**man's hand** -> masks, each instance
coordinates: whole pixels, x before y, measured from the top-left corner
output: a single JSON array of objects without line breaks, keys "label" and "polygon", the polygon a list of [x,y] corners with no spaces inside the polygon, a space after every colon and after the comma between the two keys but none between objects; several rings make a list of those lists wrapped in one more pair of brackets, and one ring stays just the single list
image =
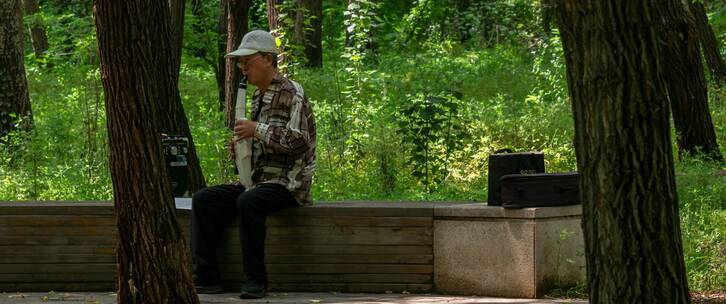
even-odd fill
[{"label": "man's hand", "polygon": [[255,130],[258,122],[246,120],[236,120],[234,128],[234,134],[237,140],[249,138],[254,136]]}]

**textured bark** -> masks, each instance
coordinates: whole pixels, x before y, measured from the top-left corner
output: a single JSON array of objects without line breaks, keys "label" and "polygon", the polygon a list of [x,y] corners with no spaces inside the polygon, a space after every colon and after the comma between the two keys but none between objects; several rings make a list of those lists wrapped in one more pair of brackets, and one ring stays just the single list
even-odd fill
[{"label": "textured bark", "polygon": [[[282,4],[284,0],[267,0],[267,11],[269,30],[274,37],[278,37],[277,33],[280,29],[278,11],[276,7],[281,4]],[[282,53],[278,55],[278,66],[282,66],[284,64],[285,58],[284,52],[286,52],[282,46],[277,49]]]},{"label": "textured bark", "polygon": [[[231,52],[237,49],[243,36],[248,30],[248,15],[251,2],[248,0],[226,0],[227,5],[226,48],[225,53]],[[225,80],[224,84],[225,90],[225,119],[227,127],[232,129],[234,124],[234,104],[236,99],[238,86],[241,76],[239,69],[235,68],[235,60],[231,59],[225,59],[222,53],[222,62],[224,62]]]},{"label": "textured bark", "polygon": [[31,124],[31,109],[28,92],[27,78],[25,74],[24,63],[22,20],[22,13],[20,0],[1,0],[0,5],[0,138],[15,130],[17,119],[22,116],[27,118],[23,128],[29,128]]},{"label": "textured bark", "polygon": [[553,21],[554,15],[554,11],[553,2],[556,0],[540,0],[539,2],[540,6],[539,7],[540,11],[541,25],[543,33],[545,37],[549,37],[552,31],[551,29],[551,25]]},{"label": "textured bark", "polygon": [[698,47],[699,42],[694,25],[693,16],[685,8],[665,15],[666,22],[677,25],[662,29],[667,32],[662,36],[663,49],[662,54],[662,62],[671,67],[672,72],[665,75],[668,81],[668,92],[673,113],[673,119],[676,129],[679,154],[688,153],[701,153],[712,159],[719,161],[723,160],[716,139],[716,134],[708,107],[708,95],[701,57],[701,53]]},{"label": "textured bark", "polygon": [[168,0],[168,3],[170,11],[171,39],[172,51],[171,55],[173,59],[172,66],[175,70],[171,73],[176,77],[176,81],[178,82],[179,71],[181,62],[183,41],[184,25],[185,0]]},{"label": "textured bark", "polygon": [[175,216],[175,209],[160,143],[162,111],[167,111],[167,105],[178,102],[178,89],[173,74],[173,59],[169,55],[172,51],[169,3],[150,0],[130,0],[124,1],[94,0],[94,9],[101,65],[101,74],[104,87],[109,143],[109,164],[114,192],[114,200],[119,240],[117,247],[118,281],[118,303],[198,303],[189,269],[190,262],[185,242]]},{"label": "textured bark", "polygon": [[283,2],[280,0],[266,0],[267,6],[267,11],[268,21],[269,31],[271,32],[275,31],[279,28],[278,17],[278,13],[276,7],[277,4],[281,4]]},{"label": "textured bark", "polygon": [[[309,67],[322,67],[323,62],[322,45],[322,23],[323,19],[322,8],[322,0],[298,0],[301,2],[301,6],[305,10],[300,10],[296,19],[296,33],[301,36],[301,42],[304,46],[304,50],[306,58],[306,65]],[[305,29],[303,20],[310,18],[310,29]]]},{"label": "textured bark", "polygon": [[719,43],[711,27],[708,22],[708,18],[703,3],[694,1],[688,1],[690,10],[695,20],[701,46],[702,46],[706,61],[713,78],[720,84],[726,83],[726,64],[721,56]]},{"label": "textured bark", "polygon": [[217,25],[217,32],[219,35],[218,45],[217,46],[218,50],[216,58],[217,64],[217,69],[216,77],[219,95],[219,107],[220,111],[226,111],[227,106],[226,97],[226,84],[225,80],[226,70],[226,60],[224,57],[227,47],[227,37],[228,3],[231,0],[220,0],[219,7],[219,11],[220,13]]},{"label": "textured bark", "polygon": [[206,186],[205,180],[196,151],[196,149],[189,125],[178,90],[178,83],[182,53],[184,21],[185,0],[168,0],[170,16],[170,39],[171,75],[176,89],[175,97],[165,103],[165,110],[161,112],[165,118],[161,120],[161,131],[166,134],[181,135],[189,139],[188,162],[187,170],[189,192],[193,193]]},{"label": "textured bark", "polygon": [[689,153],[693,154],[700,153],[715,160],[722,160],[719,150],[716,135],[709,110],[706,82],[699,47],[699,42],[694,23],[693,17],[683,6],[681,9],[665,15],[665,21],[677,25],[662,29],[666,31],[659,43],[663,46],[662,55],[662,62],[671,68],[672,72],[665,75],[668,79],[668,90],[674,122],[677,134],[677,141],[679,154]]},{"label": "textured bark", "polygon": [[[37,58],[41,58],[45,56],[45,53],[49,48],[47,36],[45,31],[45,27],[42,22],[38,20],[34,20],[29,27],[31,40],[34,50],[34,52]],[[25,15],[33,15],[39,13],[39,6],[37,0],[23,0]]]},{"label": "textured bark", "polygon": [[581,179],[580,187],[583,204],[583,224],[590,303],[690,303],[683,255],[670,133],[668,99],[669,81],[676,80],[665,76],[677,72],[678,67],[662,60],[665,37],[683,29],[683,24],[668,22],[683,11],[679,0],[557,0],[556,15],[566,59],[568,86],[575,121],[575,147]]}]

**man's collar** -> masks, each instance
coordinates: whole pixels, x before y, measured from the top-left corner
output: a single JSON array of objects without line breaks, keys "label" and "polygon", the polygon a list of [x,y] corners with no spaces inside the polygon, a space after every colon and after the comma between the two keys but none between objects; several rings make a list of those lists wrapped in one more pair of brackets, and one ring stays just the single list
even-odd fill
[{"label": "man's collar", "polygon": [[278,71],[276,71],[271,82],[272,83],[281,83],[284,78],[284,76]]},{"label": "man's collar", "polygon": [[[284,76],[280,73],[276,71],[270,84],[267,89],[267,92],[273,91],[277,91],[277,86],[284,80]],[[257,88],[254,92],[253,97],[254,99],[258,98],[261,94],[259,88]]]}]

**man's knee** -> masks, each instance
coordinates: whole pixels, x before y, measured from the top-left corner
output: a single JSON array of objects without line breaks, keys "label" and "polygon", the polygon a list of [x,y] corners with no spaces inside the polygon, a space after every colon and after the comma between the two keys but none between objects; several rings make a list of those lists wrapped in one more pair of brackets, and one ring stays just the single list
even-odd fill
[{"label": "man's knee", "polygon": [[250,214],[259,213],[260,209],[259,205],[260,201],[255,195],[254,191],[248,191],[239,196],[236,201],[237,207],[239,211],[243,214]]},{"label": "man's knee", "polygon": [[209,201],[210,199],[209,189],[207,187],[196,192],[192,197],[192,208],[198,208],[205,205],[205,202]]}]

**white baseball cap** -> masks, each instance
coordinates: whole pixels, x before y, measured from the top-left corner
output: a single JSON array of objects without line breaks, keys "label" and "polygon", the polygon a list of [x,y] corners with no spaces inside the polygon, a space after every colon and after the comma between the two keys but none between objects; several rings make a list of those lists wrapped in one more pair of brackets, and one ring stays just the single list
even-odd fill
[{"label": "white baseball cap", "polygon": [[237,50],[236,50],[225,55],[225,58],[245,56],[261,52],[278,54],[279,52],[276,47],[275,39],[269,32],[261,30],[254,30],[247,33],[243,38]]}]

